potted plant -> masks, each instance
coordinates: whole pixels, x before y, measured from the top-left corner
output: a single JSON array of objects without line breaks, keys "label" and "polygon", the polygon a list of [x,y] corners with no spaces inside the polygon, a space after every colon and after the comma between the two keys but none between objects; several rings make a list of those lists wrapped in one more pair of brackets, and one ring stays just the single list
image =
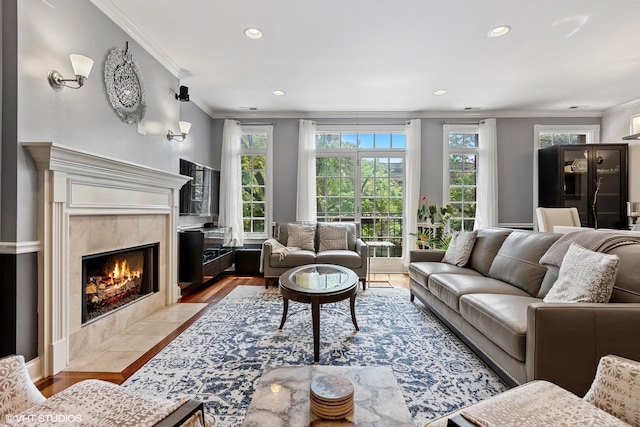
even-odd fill
[{"label": "potted plant", "polygon": [[453,207],[449,204],[442,206],[435,204],[428,204],[427,196],[422,196],[421,200],[421,204],[418,210],[418,232],[409,234],[416,236],[418,248],[443,249],[447,248],[451,239],[451,235],[448,231],[448,223],[453,213]]}]

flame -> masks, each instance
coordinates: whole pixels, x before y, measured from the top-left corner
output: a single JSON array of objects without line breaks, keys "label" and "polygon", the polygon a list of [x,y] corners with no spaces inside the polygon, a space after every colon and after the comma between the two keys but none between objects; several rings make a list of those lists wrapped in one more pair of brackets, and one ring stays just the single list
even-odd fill
[{"label": "flame", "polygon": [[114,284],[122,284],[129,280],[140,277],[140,271],[135,270],[131,270],[131,269],[126,259],[122,261],[116,261],[112,271],[109,275],[110,280]]}]

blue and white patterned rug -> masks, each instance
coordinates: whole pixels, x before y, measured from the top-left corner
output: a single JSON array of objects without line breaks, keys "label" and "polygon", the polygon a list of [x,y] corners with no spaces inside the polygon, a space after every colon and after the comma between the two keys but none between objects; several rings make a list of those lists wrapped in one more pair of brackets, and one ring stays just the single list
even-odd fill
[{"label": "blue and white patterned rug", "polygon": [[[312,322],[308,305],[290,302],[289,313],[302,310],[288,318],[282,331],[277,330],[282,314],[282,301],[277,289],[241,285],[214,306],[122,385],[130,389],[174,400],[187,396],[204,401],[207,411],[216,418],[216,426],[240,426],[256,385],[266,365],[313,364]],[[468,404],[482,400],[507,389],[506,385],[419,302],[411,303],[408,290],[392,288],[371,288],[358,294],[356,301],[356,314],[360,332],[355,332],[350,318],[347,301],[325,306],[321,312],[320,365],[391,366],[417,426],[423,426],[426,421]]]}]

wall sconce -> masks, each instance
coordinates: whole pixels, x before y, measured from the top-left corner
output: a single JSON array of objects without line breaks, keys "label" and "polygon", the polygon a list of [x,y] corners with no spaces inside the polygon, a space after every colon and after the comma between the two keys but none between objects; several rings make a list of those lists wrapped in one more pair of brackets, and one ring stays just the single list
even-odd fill
[{"label": "wall sconce", "polygon": [[[63,87],[66,87],[74,89],[78,89],[83,86],[84,82],[88,77],[94,62],[92,59],[86,56],[78,54],[71,54],[70,58],[75,75],[75,79],[64,79],[62,75],[55,70],[51,70],[48,75],[48,80],[53,89],[59,90]],[[77,87],[68,85],[66,82],[74,82],[78,85]]]},{"label": "wall sconce", "polygon": [[180,133],[181,134],[175,134],[170,130],[168,130],[167,134],[167,138],[169,141],[174,140],[181,142],[185,140],[189,132],[191,127],[191,123],[186,121],[179,121]]}]

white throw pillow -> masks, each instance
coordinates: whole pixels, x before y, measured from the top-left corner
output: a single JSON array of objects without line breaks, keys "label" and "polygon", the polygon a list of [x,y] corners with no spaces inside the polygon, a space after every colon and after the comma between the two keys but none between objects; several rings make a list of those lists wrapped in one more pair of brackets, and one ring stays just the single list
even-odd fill
[{"label": "white throw pillow", "polygon": [[441,262],[443,262],[462,267],[467,264],[477,237],[477,230],[469,232],[454,232],[448,248]]},{"label": "white throw pillow", "polygon": [[34,405],[45,401],[46,399],[32,382],[28,372],[22,355],[12,355],[0,359],[0,420],[4,421],[7,414],[17,414],[25,410]]},{"label": "white throw pillow", "polygon": [[640,427],[640,362],[634,361],[616,356],[610,355],[601,358],[599,362],[594,380],[584,399],[586,401],[633,426]]},{"label": "white throw pillow", "polygon": [[319,251],[336,250],[348,250],[347,235],[347,227],[336,225],[318,224],[319,244]]},{"label": "white throw pillow", "polygon": [[565,254],[559,270],[558,278],[542,301],[547,302],[576,303],[580,302],[591,303],[607,303],[610,299],[617,274],[619,262],[619,257],[589,250],[573,242]]},{"label": "white throw pillow", "polygon": [[315,251],[315,239],[316,225],[292,224],[291,222],[288,226],[288,237],[286,247],[295,247],[306,250]]}]

